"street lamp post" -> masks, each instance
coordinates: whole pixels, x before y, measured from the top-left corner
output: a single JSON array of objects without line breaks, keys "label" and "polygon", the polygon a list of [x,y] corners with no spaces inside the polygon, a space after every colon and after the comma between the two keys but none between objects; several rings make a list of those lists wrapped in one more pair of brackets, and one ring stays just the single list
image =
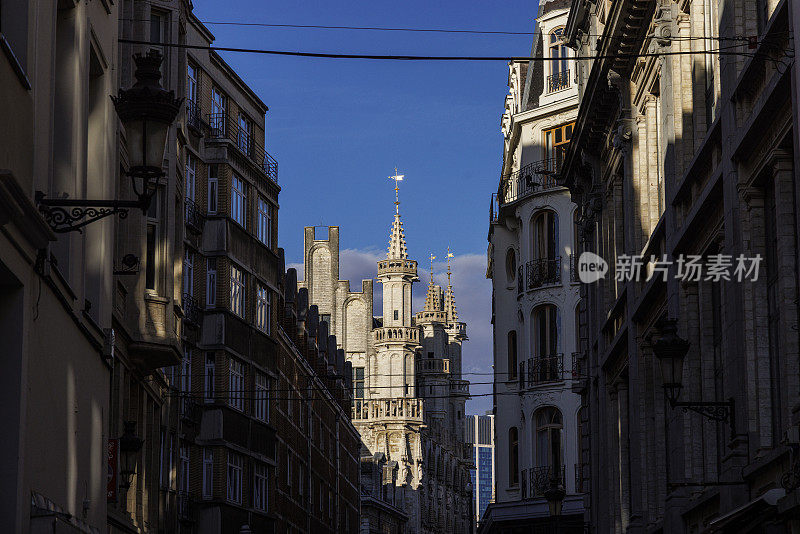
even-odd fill
[{"label": "street lamp post", "polygon": [[122,453],[123,467],[121,471],[122,479],[121,486],[127,490],[130,488],[132,478],[136,471],[137,456],[143,445],[144,440],[136,436],[135,432],[136,426],[136,421],[124,421],[124,433],[119,439],[119,448]]},{"label": "street lamp post", "polygon": [[653,345],[653,351],[660,364],[665,395],[672,408],[680,407],[685,411],[690,410],[700,414],[707,418],[721,422],[726,422],[730,425],[732,439],[736,437],[735,418],[735,406],[733,396],[726,401],[678,401],[682,388],[683,364],[690,345],[688,341],[679,337],[677,333],[677,321],[673,319],[662,319],[660,326],[661,335]]},{"label": "street lamp post", "polygon": [[136,83],[129,89],[120,91],[119,96],[112,98],[118,115],[125,128],[130,164],[127,174],[131,181],[137,200],[98,200],[46,198],[44,192],[36,191],[35,200],[39,210],[54,232],[60,233],[80,231],[82,227],[113,214],[119,214],[120,218],[126,218],[130,208],[139,208],[145,213],[153,196],[158,179],[164,175],[162,165],[169,128],[177,116],[183,99],[175,97],[174,92],[165,90],[160,84],[162,55],[158,50],[152,49],[146,55],[134,54]]}]

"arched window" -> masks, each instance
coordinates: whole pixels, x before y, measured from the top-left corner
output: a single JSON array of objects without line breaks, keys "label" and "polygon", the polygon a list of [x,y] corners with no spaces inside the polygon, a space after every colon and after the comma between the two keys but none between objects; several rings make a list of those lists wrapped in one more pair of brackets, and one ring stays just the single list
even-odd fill
[{"label": "arched window", "polygon": [[559,410],[553,407],[545,407],[536,412],[535,417],[535,455],[537,466],[549,468],[549,472],[550,476],[559,475],[563,464],[562,455],[562,431],[563,427],[561,414]]},{"label": "arched window", "polygon": [[532,222],[532,251],[534,260],[549,260],[556,258],[557,242],[557,215],[552,210],[542,210],[534,215]]},{"label": "arched window", "polygon": [[519,460],[518,456],[519,450],[519,446],[518,431],[516,427],[511,427],[509,430],[509,485],[517,485],[519,482]]},{"label": "arched window", "polygon": [[551,304],[546,304],[534,308],[532,313],[531,330],[533,365],[529,378],[532,383],[560,380],[563,359],[558,350],[559,320],[557,307]]},{"label": "arched window", "polygon": [[568,88],[570,85],[569,66],[568,62],[569,54],[569,50],[564,42],[563,27],[552,30],[549,36],[549,56],[554,60],[549,62],[550,66],[550,76],[548,76],[547,84],[548,92],[553,92]]},{"label": "arched window", "polygon": [[517,334],[515,330],[509,331],[507,340],[508,344],[507,350],[508,358],[508,380],[517,380],[517,374],[518,361],[517,350]]}]

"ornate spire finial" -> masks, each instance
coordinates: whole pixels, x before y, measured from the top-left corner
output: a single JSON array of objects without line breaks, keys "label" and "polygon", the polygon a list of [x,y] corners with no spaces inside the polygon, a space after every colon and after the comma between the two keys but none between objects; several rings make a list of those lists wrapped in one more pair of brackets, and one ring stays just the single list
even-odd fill
[{"label": "ornate spire finial", "polygon": [[451,259],[454,258],[454,254],[450,251],[450,247],[448,245],[447,254],[447,269],[448,283],[445,295],[444,310],[446,313],[448,322],[458,322],[458,317],[455,302],[454,292],[451,283]]},{"label": "ornate spire finial", "polygon": [[396,166],[395,168],[395,174],[388,178],[395,180],[395,189],[396,199],[395,203],[396,207],[396,214],[399,214],[399,181],[403,181],[404,175],[399,175]]},{"label": "ornate spire finial", "polygon": [[433,285],[434,283],[434,275],[433,262],[436,258],[436,256],[432,255],[430,257],[430,267],[431,279],[430,284]]},{"label": "ornate spire finial", "polygon": [[395,189],[396,201],[395,199],[396,210],[390,236],[390,241],[387,255],[387,259],[405,259],[408,257],[406,244],[399,212],[399,181],[403,180],[404,175],[399,175],[395,167],[395,175],[388,178],[395,180]]}]

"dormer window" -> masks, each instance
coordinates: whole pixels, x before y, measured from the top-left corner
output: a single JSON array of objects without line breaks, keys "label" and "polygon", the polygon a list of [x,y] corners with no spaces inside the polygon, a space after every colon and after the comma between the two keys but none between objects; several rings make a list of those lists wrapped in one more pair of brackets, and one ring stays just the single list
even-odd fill
[{"label": "dormer window", "polygon": [[569,51],[564,42],[563,27],[553,29],[549,36],[549,56],[552,60],[549,62],[550,68],[550,74],[547,79],[547,90],[550,93],[566,89],[570,86],[569,63]]}]

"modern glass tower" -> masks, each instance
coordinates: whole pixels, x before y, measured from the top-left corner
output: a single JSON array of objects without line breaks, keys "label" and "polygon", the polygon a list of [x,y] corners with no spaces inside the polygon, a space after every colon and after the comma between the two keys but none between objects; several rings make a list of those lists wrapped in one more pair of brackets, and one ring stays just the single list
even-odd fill
[{"label": "modern glass tower", "polygon": [[472,446],[472,456],[473,466],[470,473],[473,487],[473,506],[476,522],[479,521],[489,503],[494,502],[495,495],[494,490],[494,463],[495,459],[494,438],[494,415],[468,415],[466,421],[466,431],[465,442]]}]

